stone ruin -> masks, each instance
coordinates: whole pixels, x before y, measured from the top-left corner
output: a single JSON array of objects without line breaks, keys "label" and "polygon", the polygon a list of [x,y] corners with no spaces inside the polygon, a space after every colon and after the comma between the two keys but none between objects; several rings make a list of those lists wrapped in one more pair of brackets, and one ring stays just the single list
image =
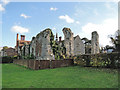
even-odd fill
[{"label": "stone ruin", "polygon": [[95,31],[93,32],[92,32],[91,45],[91,54],[94,54],[99,53],[99,36],[97,32]]},{"label": "stone ruin", "polygon": [[52,49],[50,45],[50,40],[51,30],[49,29],[48,29],[44,30],[44,31],[39,33],[36,37],[36,43],[35,41],[36,45],[35,51],[36,53],[35,52],[36,59],[47,59],[45,60],[49,59],[52,59],[52,55],[53,55]]},{"label": "stone ruin", "polygon": [[79,36],[78,34],[75,38],[74,36],[74,55],[77,55],[82,54],[80,55],[85,54],[85,46],[80,37]]},{"label": "stone ruin", "polygon": [[[33,59],[42,60],[51,60],[58,59],[56,60],[62,59],[69,58],[76,55],[88,54],[86,51],[87,51],[87,48],[86,48],[88,44],[85,44],[82,39],[78,35],[74,37],[74,36],[70,28],[63,28],[64,40],[61,40],[61,37],[59,37],[59,41],[58,42],[58,37],[56,33],[56,40],[54,40],[54,36],[51,30],[51,29],[47,28],[49,29],[46,29],[36,35],[36,37],[33,37],[30,43],[31,44],[23,44],[25,45],[21,47],[23,48],[19,48],[18,46],[18,50],[20,58],[28,58],[28,57]],[[94,32],[92,32],[92,36],[89,49],[90,50],[89,54],[90,54],[94,54],[99,53],[99,36],[96,31]]]},{"label": "stone ruin", "polygon": [[50,29],[47,29],[43,31],[38,34],[37,35],[37,36],[32,38],[32,40],[30,44],[30,55],[32,55],[37,59],[42,60],[46,59],[44,60],[51,59],[53,58],[52,54],[53,55],[52,49],[50,45],[50,37],[51,33],[52,33]]},{"label": "stone ruin", "polygon": [[62,30],[64,34],[64,43],[66,50],[66,55],[69,56],[73,56],[74,54],[74,41],[73,34],[70,29],[71,28],[63,28],[63,30]]}]

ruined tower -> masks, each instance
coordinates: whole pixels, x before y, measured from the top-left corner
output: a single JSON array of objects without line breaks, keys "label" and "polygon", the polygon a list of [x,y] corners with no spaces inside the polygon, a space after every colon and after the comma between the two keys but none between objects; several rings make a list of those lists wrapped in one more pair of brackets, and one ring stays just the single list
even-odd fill
[{"label": "ruined tower", "polygon": [[99,36],[97,32],[95,30],[93,33],[92,31],[91,44],[91,54],[95,54],[99,53]]},{"label": "ruined tower", "polygon": [[66,49],[66,55],[69,56],[73,56],[74,54],[74,41],[73,34],[70,29],[71,28],[63,28],[63,30],[62,30],[64,34],[64,45]]}]

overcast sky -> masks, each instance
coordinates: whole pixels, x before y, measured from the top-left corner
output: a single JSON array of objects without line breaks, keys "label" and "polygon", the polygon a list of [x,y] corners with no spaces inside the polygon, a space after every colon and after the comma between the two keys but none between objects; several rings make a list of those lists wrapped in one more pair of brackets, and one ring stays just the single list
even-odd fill
[{"label": "overcast sky", "polygon": [[89,39],[91,39],[91,32],[93,31],[97,31],[99,35],[100,45],[101,46],[110,45],[110,40],[108,37],[108,35],[114,34],[115,32],[118,28],[118,3],[116,2],[69,2],[43,2],[7,2],[7,0],[4,1],[6,2],[1,2],[0,5],[0,12],[2,12],[2,18],[0,18],[0,23],[2,26],[2,45],[0,45],[1,46],[9,46],[14,47],[16,44],[16,35],[17,33],[26,35],[26,40],[31,40],[34,35],[35,37],[38,33],[47,28],[51,28],[54,34],[57,32],[59,37],[61,35],[63,40],[64,38],[62,30],[65,27],[71,28],[71,29],[74,34],[74,36],[79,35],[80,37],[81,38],[86,37]]}]

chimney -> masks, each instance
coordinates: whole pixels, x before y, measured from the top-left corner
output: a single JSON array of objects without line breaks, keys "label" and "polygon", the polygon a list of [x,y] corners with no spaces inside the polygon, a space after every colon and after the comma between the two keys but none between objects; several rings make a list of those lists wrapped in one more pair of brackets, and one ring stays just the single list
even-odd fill
[{"label": "chimney", "polygon": [[62,37],[60,35],[59,40],[60,43],[62,38]]},{"label": "chimney", "polygon": [[18,46],[19,34],[17,33],[16,45],[18,48]]},{"label": "chimney", "polygon": [[17,42],[19,39],[18,40],[19,35],[17,32],[17,34]]},{"label": "chimney", "polygon": [[21,35],[21,40],[25,41],[23,40],[25,40],[25,35]]}]

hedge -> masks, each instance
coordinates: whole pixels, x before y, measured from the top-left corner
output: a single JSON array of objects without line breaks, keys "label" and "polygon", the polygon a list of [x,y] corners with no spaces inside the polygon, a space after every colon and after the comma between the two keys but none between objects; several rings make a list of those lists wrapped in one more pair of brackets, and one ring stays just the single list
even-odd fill
[{"label": "hedge", "polygon": [[0,58],[0,63],[13,63],[13,61],[14,57],[5,56]]},{"label": "hedge", "polygon": [[79,55],[74,57],[74,60],[77,65],[84,66],[96,67],[100,67],[115,68],[120,68],[120,53],[115,52],[113,53],[106,53],[92,54]]}]

